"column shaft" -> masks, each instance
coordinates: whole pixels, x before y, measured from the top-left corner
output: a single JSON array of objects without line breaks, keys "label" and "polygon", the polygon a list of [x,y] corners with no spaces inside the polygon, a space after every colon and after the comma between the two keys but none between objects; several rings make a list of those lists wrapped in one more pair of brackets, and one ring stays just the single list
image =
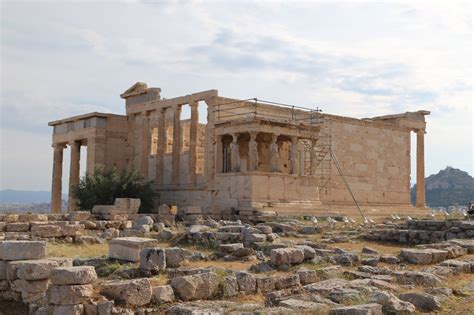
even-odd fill
[{"label": "column shaft", "polygon": [[297,145],[298,139],[296,136],[292,136],[291,138],[290,155],[290,174],[297,174]]},{"label": "column shaft", "polygon": [[416,161],[417,175],[416,173],[417,178],[416,185],[417,185],[416,192],[416,207],[426,207],[425,192],[425,170],[424,161],[425,163],[424,154],[424,130],[418,130],[417,133],[417,163]]},{"label": "column shaft", "polygon": [[173,136],[172,159],[172,184],[176,186],[179,182],[180,168],[180,156],[182,144],[181,137],[180,115],[181,113],[181,105],[179,105],[174,108],[173,131]]},{"label": "column shaft", "polygon": [[216,169],[216,173],[222,173],[223,171],[223,150],[222,137],[223,136],[219,135],[217,136],[216,137],[216,153],[215,157],[216,157],[215,165]]},{"label": "column shaft", "polygon": [[81,143],[77,141],[74,141],[70,143],[71,156],[70,161],[69,191],[68,200],[68,212],[77,211],[77,201],[74,192],[74,188],[79,185],[80,177],[80,149]]},{"label": "column shaft", "polygon": [[53,213],[60,213],[62,204],[62,174],[63,156],[63,152],[64,146],[55,144],[54,146],[53,161],[52,186],[51,193],[51,202],[50,206]]},{"label": "column shaft", "polygon": [[167,142],[167,140],[165,114],[166,109],[162,109],[158,111],[158,140],[156,150],[156,178],[158,185],[164,185],[164,159],[165,149]]},{"label": "column shaft", "polygon": [[151,138],[149,118],[149,113],[144,113],[142,119],[143,117],[142,124],[142,137],[141,141],[142,145],[141,160],[141,172],[145,179],[148,179],[149,175],[148,173],[149,163],[149,158],[151,147]]},{"label": "column shaft", "polygon": [[198,102],[190,102],[191,112],[190,134],[189,145],[189,175],[190,183],[195,184],[197,176],[196,174],[197,154],[197,146],[198,124],[199,119],[198,106]]}]

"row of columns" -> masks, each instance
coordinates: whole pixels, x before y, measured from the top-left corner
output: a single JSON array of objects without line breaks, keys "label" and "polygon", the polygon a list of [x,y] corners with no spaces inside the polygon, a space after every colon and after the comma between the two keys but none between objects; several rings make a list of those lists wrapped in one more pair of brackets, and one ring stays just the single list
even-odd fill
[{"label": "row of columns", "polygon": [[[250,137],[248,155],[249,167],[249,171],[254,171],[258,170],[258,162],[259,158],[258,153],[258,144],[256,140],[258,132],[254,131],[249,132]],[[230,169],[233,172],[240,172],[240,156],[238,140],[239,133],[232,133],[232,141],[229,146],[231,158]],[[280,160],[277,141],[279,134],[271,134],[270,153],[270,172],[280,172]],[[297,164],[298,148],[298,136],[291,136],[290,157],[290,174],[297,174],[298,170]],[[314,152],[314,144],[315,140],[312,140],[312,147],[310,159],[311,167],[311,173],[313,176],[316,156]],[[222,152],[222,137],[221,135],[217,142],[219,145],[218,152]],[[222,169],[220,161],[217,165],[218,169]]]},{"label": "row of columns", "polygon": [[[67,145],[64,144],[53,144],[54,151],[53,156],[53,168],[51,196],[51,208],[53,213],[60,213],[62,204],[62,179],[63,157],[63,151]],[[71,156],[70,161],[69,187],[68,198],[68,211],[75,211],[77,208],[76,199],[74,195],[74,187],[78,187],[80,180],[80,153],[81,141],[73,141],[69,143]]]},{"label": "row of columns", "polygon": [[[174,186],[179,184],[180,166],[180,158],[182,145],[181,124],[180,118],[182,105],[177,105],[173,107],[158,109],[158,142],[156,148],[156,174],[155,174],[157,182],[160,185],[164,184],[164,156],[166,149],[167,142],[166,123],[166,111],[169,109],[173,110],[173,135],[172,158],[172,169],[171,182]],[[190,135],[189,144],[189,181],[192,185],[196,183],[197,176],[196,172],[197,158],[197,141],[199,116],[198,109],[198,101],[192,101],[189,103],[191,110]],[[148,167],[148,153],[144,154],[146,161],[145,163]],[[150,141],[150,137],[148,136],[142,140],[145,141]],[[148,124],[146,127],[148,134],[150,129]],[[148,150],[149,153],[149,145],[145,145]],[[146,174],[148,174],[148,170],[146,166]]]}]

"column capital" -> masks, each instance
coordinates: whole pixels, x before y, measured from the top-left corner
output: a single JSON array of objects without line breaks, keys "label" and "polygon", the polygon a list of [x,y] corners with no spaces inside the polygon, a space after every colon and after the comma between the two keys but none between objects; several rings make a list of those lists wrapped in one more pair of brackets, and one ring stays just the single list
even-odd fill
[{"label": "column capital", "polygon": [[256,138],[258,133],[257,131],[249,131],[250,136],[252,141],[255,141]]},{"label": "column capital", "polygon": [[190,105],[191,109],[197,109],[199,104],[198,103],[197,101],[193,101],[193,100],[189,102],[189,107]]},{"label": "column capital", "polygon": [[273,133],[275,134],[271,134],[271,139],[272,143],[276,143],[277,141],[277,137],[278,139],[279,134]]},{"label": "column capital", "polygon": [[53,143],[52,146],[55,149],[60,149],[62,150],[66,148],[67,144],[63,143]]}]

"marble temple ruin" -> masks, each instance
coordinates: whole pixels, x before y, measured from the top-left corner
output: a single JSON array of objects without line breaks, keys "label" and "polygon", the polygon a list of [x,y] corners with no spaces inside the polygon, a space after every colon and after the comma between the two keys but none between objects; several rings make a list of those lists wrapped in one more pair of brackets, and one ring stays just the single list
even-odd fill
[{"label": "marble temple ruin", "polygon": [[[417,194],[416,207],[425,207],[424,174],[424,138],[426,127],[425,117],[429,112],[423,110],[392,115],[359,119],[323,113],[317,110],[254,99],[242,100],[220,97],[217,90],[210,90],[168,99],[161,98],[159,88],[148,88],[147,84],[138,82],[120,95],[125,101],[126,115],[95,112],[50,122],[53,129],[53,144],[54,149],[51,206],[53,212],[60,212],[62,191],[62,165],[64,148],[70,147],[69,212],[76,208],[71,188],[80,182],[80,147],[87,146],[87,173],[93,173],[96,167],[139,170],[144,177],[156,181],[160,204],[199,208],[204,213],[218,214],[223,212],[250,213],[257,211],[273,211],[279,213],[305,214],[344,210],[355,205],[350,193],[344,182],[345,178],[360,207],[375,207],[379,209],[412,209],[410,198],[411,131],[416,133],[416,172]],[[190,114],[190,119],[182,119],[184,107]],[[198,118],[207,113],[207,119]]]}]

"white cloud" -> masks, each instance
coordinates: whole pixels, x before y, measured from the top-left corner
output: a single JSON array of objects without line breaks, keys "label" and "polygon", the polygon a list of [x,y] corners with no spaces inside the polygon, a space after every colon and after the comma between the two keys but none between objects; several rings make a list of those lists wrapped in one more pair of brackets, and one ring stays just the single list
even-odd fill
[{"label": "white cloud", "polygon": [[455,142],[445,137],[450,131],[472,135],[472,4],[467,1],[444,2],[399,0],[381,3],[361,1],[339,2],[325,1],[292,3],[259,1],[252,3],[191,1],[162,2],[158,1],[15,3],[3,3],[1,28],[2,124],[19,132],[36,131],[48,134],[47,121],[90,111],[124,112],[123,102],[117,96],[136,81],[144,81],[162,88],[165,98],[216,87],[222,95],[241,98],[256,97],[301,105],[319,106],[329,113],[366,117],[410,110],[427,109],[433,111],[428,121],[427,151],[431,160],[427,164],[427,174],[436,172],[446,164],[459,165],[472,174],[472,153],[451,155],[443,149],[444,144],[457,153],[472,145],[472,137],[456,137]]}]

